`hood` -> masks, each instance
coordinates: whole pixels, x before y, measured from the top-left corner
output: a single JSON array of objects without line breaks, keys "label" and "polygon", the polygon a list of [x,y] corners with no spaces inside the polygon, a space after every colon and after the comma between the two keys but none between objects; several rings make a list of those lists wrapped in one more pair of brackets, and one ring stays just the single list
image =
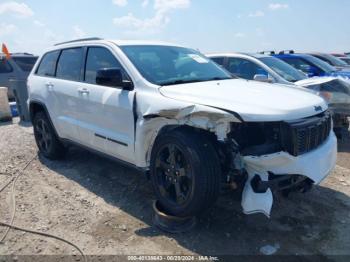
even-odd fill
[{"label": "hood", "polygon": [[340,70],[330,73],[329,76],[338,77],[342,77],[346,79],[349,79],[350,77],[350,71],[347,69],[343,69],[341,70]]},{"label": "hood", "polygon": [[305,86],[303,87],[314,85],[326,83],[335,80],[333,79],[338,79],[335,77],[311,77],[313,78],[309,78],[295,82],[296,85],[301,86]]},{"label": "hood", "polygon": [[[267,84],[254,81],[250,81],[238,79],[213,81],[167,86],[161,87],[159,92],[166,97],[186,102],[209,106],[238,113],[244,121],[255,122],[294,120],[311,116],[319,113],[327,109],[327,104],[322,98],[311,93],[303,91],[291,86],[272,84]],[[321,107],[322,111],[315,111]]]}]

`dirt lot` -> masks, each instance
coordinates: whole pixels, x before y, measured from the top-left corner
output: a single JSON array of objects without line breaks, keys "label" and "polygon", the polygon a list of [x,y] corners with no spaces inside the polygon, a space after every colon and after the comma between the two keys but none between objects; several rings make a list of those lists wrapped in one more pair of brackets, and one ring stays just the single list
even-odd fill
[{"label": "dirt lot", "polygon": [[[223,195],[214,208],[201,218],[198,226],[190,233],[175,235],[165,234],[152,226],[152,211],[151,204],[154,197],[150,184],[145,177],[132,170],[80,149],[72,148],[64,161],[53,162],[40,157],[31,164],[18,181],[16,188],[17,209],[15,225],[61,236],[73,242],[89,255],[139,254],[160,255],[178,254],[221,255],[249,255],[262,254],[269,244],[278,255],[315,254],[324,256],[335,255],[350,255],[350,138],[341,141],[338,164],[333,174],[321,185],[306,194],[294,194],[287,199],[279,199],[275,201],[272,216],[268,219],[262,215],[245,216],[241,211],[240,202],[234,192]],[[30,125],[20,125],[14,120],[14,124],[0,124],[0,187],[19,170],[37,153]],[[76,250],[62,242],[30,234],[11,230],[5,242],[0,245],[0,255],[78,254]],[[0,193],[0,221],[9,221],[11,208],[10,187]],[[331,259],[347,261],[339,257],[332,257]],[[0,237],[5,230],[0,227]]]}]

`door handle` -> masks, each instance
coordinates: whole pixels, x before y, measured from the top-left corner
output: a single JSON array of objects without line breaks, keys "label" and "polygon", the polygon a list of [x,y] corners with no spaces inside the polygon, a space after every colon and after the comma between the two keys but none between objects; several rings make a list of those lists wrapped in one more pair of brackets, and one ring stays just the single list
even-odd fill
[{"label": "door handle", "polygon": [[82,88],[78,89],[78,92],[81,94],[88,94],[91,92],[87,89],[85,88]]}]

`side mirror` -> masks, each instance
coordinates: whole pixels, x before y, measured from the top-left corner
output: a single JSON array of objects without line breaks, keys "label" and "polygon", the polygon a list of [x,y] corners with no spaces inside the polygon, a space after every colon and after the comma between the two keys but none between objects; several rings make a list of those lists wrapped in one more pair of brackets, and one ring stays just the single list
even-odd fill
[{"label": "side mirror", "polygon": [[127,80],[123,80],[123,74],[120,68],[104,68],[99,70],[98,69],[96,76],[96,84],[105,86],[114,87],[118,87],[122,88],[126,90],[131,90],[133,89],[133,85],[131,81]]},{"label": "side mirror", "polygon": [[268,83],[272,83],[274,81],[266,75],[262,74],[257,74],[255,75],[254,76],[254,81],[256,81]]}]

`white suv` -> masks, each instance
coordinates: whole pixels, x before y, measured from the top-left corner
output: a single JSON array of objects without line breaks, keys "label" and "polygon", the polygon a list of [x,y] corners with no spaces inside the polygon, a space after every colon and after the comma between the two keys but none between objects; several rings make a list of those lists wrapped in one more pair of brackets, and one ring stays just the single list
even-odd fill
[{"label": "white suv", "polygon": [[242,207],[246,214],[261,212],[269,216],[273,201],[272,192],[281,190],[285,192],[297,190],[305,191],[313,184],[317,184],[331,172],[336,162],[337,141],[331,127],[332,123],[325,101],[320,97],[294,88],[232,78],[228,72],[195,50],[175,45],[156,42],[110,41],[92,38],[58,44],[43,55],[37,62],[28,79],[29,97],[28,103],[34,128],[36,141],[41,153],[48,158],[57,159],[63,155],[68,145],[74,144],[122,161],[149,173],[157,198],[168,213],[183,217],[197,214],[213,204],[225,183],[242,187]]}]

